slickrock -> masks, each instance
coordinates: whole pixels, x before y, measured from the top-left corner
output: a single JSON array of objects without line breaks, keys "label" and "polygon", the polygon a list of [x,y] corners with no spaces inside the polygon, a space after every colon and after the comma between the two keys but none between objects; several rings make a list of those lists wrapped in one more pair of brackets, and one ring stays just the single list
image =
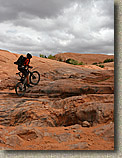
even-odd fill
[{"label": "slickrock", "polygon": [[56,60],[57,60],[61,61],[59,60],[66,61],[68,59],[72,59],[76,60],[80,62],[83,62],[85,64],[92,64],[96,62],[97,63],[98,63],[102,62],[108,58],[109,59],[114,59],[114,56],[112,55],[108,55],[110,56],[103,54],[105,55],[101,54],[84,54],[76,53],[68,52],[66,53],[60,53],[55,55]]},{"label": "slickrock", "polygon": [[[86,55],[82,56],[84,60],[87,60],[88,64],[86,65],[72,65],[54,60],[37,57],[33,56],[31,63],[33,70],[37,70],[41,76],[39,84],[27,89],[25,95],[22,97],[18,97],[15,93],[15,86],[19,79],[19,76],[16,76],[17,66],[13,64],[20,55],[0,50],[0,90],[0,149],[3,150],[114,150],[114,67],[114,63],[106,63],[104,68],[89,64],[94,61],[98,62],[108,57],[105,55],[92,56],[92,60]],[[61,56],[65,58],[64,54],[62,52]],[[70,56],[78,56],[75,53]]]}]

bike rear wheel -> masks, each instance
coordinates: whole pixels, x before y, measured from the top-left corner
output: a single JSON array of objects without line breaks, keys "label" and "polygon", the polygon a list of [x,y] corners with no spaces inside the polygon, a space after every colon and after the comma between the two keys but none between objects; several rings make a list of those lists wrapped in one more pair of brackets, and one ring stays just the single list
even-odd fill
[{"label": "bike rear wheel", "polygon": [[18,96],[21,97],[25,94],[26,90],[26,86],[21,82],[18,82],[15,87],[15,91]]},{"label": "bike rear wheel", "polygon": [[33,71],[32,73],[31,71],[30,78],[30,83],[34,85],[37,85],[39,83],[40,79],[40,75],[38,71]]}]

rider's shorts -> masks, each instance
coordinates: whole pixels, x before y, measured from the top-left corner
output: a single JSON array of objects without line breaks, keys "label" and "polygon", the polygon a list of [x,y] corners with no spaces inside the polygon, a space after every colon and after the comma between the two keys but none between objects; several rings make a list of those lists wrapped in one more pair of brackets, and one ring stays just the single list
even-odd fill
[{"label": "rider's shorts", "polygon": [[26,69],[19,67],[18,66],[18,70],[24,74],[25,76],[26,77],[27,77],[29,73],[28,72]]}]

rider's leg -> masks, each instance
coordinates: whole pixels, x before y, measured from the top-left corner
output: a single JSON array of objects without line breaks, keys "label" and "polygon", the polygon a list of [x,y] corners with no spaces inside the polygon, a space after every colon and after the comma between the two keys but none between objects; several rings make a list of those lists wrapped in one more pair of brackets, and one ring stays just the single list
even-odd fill
[{"label": "rider's leg", "polygon": [[29,84],[29,75],[27,75],[26,79],[27,77],[27,84]]},{"label": "rider's leg", "polygon": [[27,83],[27,87],[32,87],[29,82],[29,74],[27,70],[25,68],[24,72],[26,79]]},{"label": "rider's leg", "polygon": [[23,79],[24,75],[22,72],[22,77]]},{"label": "rider's leg", "polygon": [[28,74],[26,69],[21,69],[22,75],[22,76],[24,79],[24,83],[28,83],[27,84],[29,83],[29,79]]},{"label": "rider's leg", "polygon": [[29,75],[27,75],[26,79],[27,77],[27,87],[32,87],[29,83]]}]

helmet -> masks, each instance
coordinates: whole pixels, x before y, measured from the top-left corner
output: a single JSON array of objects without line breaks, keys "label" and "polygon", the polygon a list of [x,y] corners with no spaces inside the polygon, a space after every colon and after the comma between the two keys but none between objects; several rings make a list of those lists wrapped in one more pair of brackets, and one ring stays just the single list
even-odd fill
[{"label": "helmet", "polygon": [[27,55],[27,59],[28,57],[29,59],[32,58],[32,55],[28,53]]}]

